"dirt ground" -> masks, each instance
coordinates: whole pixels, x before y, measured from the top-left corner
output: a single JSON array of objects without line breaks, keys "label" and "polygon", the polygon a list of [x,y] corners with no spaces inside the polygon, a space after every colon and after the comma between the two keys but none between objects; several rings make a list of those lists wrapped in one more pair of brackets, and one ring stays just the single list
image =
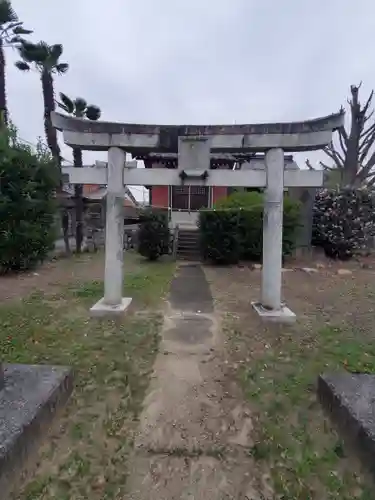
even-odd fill
[{"label": "dirt ground", "polygon": [[[283,299],[297,316],[295,325],[265,325],[251,309],[251,302],[260,299],[261,270],[247,265],[227,268],[206,267],[205,271],[215,299],[215,307],[220,316],[227,341],[226,377],[238,381],[251,408],[255,428],[254,445],[249,453],[257,462],[270,470],[275,498],[306,500],[353,499],[367,500],[374,498],[359,464],[353,454],[349,453],[323,413],[317,401],[315,388],[318,375],[324,371],[341,370],[375,372],[374,326],[375,292],[375,259],[368,258],[347,262],[333,262],[320,257],[313,259],[294,259],[286,262],[283,274]],[[303,272],[302,267],[310,268]]]},{"label": "dirt ground", "polygon": [[0,302],[3,303],[10,300],[25,298],[32,293],[40,291],[57,291],[62,285],[81,280],[94,280],[103,279],[104,265],[104,258],[101,252],[94,254],[83,254],[79,257],[65,258],[60,258],[46,263],[32,271],[24,273],[11,274],[0,276]]}]

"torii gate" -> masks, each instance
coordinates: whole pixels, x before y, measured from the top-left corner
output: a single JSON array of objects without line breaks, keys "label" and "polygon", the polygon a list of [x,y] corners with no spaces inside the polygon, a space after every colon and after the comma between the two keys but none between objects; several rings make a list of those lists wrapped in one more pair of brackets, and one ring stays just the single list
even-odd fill
[{"label": "torii gate", "polygon": [[[295,320],[295,314],[281,302],[283,197],[284,187],[320,187],[323,182],[323,172],[306,170],[284,170],[284,152],[310,151],[320,149],[331,142],[333,132],[344,125],[344,112],[303,122],[245,125],[181,126],[127,124],[84,120],[53,112],[52,124],[63,133],[65,143],[72,147],[79,147],[85,150],[108,151],[108,166],[102,164],[89,168],[64,167],[62,172],[69,175],[69,182],[73,184],[107,184],[107,196],[104,295],[90,310],[93,315],[118,314],[126,310],[132,299],[122,297],[123,283],[123,202],[125,185],[180,185],[242,187],[265,187],[263,234],[263,255],[261,300],[251,304],[259,315],[266,320],[287,322]],[[255,170],[210,170],[210,152],[265,152],[265,171]],[[125,151],[135,156],[152,152],[178,152],[178,169],[138,169],[125,162]]]}]

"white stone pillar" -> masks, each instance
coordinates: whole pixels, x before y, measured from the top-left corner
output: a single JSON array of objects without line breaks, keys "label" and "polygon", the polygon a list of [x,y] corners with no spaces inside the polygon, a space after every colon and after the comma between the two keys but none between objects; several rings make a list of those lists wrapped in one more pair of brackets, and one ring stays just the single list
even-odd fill
[{"label": "white stone pillar", "polygon": [[283,212],[284,169],[284,154],[281,148],[268,150],[265,157],[267,180],[267,185],[264,197],[263,242],[263,255],[262,278],[261,301],[262,306],[268,309],[279,310],[281,306],[282,255]]},{"label": "white stone pillar", "polygon": [[282,268],[282,252],[283,218],[284,174],[284,151],[280,148],[275,148],[270,150],[266,153],[265,162],[267,178],[267,184],[264,195],[263,232],[263,252],[261,294],[261,299],[260,303],[253,303],[253,306],[260,316],[268,320],[284,322],[294,321],[295,317],[294,313],[281,304]]},{"label": "white stone pillar", "polygon": [[108,152],[108,172],[106,206],[105,256],[104,297],[90,309],[93,315],[99,315],[114,314],[123,312],[131,302],[130,298],[122,298],[123,284],[123,258],[124,252],[123,248],[124,228],[124,174],[125,152],[117,147],[111,147]]},{"label": "white stone pillar", "polygon": [[124,222],[124,191],[123,174],[124,170],[125,154],[123,150],[114,147],[109,149],[108,154],[108,176],[106,202],[106,220],[105,243],[105,267],[104,290],[104,302],[109,305],[116,305],[121,303],[123,283],[123,244]]}]

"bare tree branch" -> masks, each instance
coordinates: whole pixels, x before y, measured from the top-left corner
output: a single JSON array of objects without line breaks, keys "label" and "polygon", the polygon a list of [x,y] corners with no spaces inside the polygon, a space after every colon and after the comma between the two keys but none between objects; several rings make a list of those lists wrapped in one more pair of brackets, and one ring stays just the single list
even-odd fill
[{"label": "bare tree branch", "polygon": [[374,114],[374,110],[372,110],[369,114],[365,116],[364,120],[364,124],[368,122],[373,116]]},{"label": "bare tree branch", "polygon": [[335,150],[333,143],[330,143],[329,145],[324,148],[324,152],[333,160],[338,168],[343,168],[344,166],[344,160],[340,153]]},{"label": "bare tree branch", "polygon": [[369,174],[371,170],[375,165],[375,152],[373,152],[369,159],[367,163],[362,169],[363,170],[364,170]]},{"label": "bare tree branch", "polygon": [[337,169],[333,167],[327,166],[324,162],[320,161],[319,163],[325,171],[332,171]]},{"label": "bare tree branch", "polygon": [[368,177],[366,180],[366,186],[368,187],[372,187],[375,183],[375,174],[373,174],[372,177]]},{"label": "bare tree branch", "polygon": [[375,141],[375,126],[373,126],[371,132],[363,141],[359,146],[359,165],[363,165],[364,162],[369,153],[372,146],[374,145]]},{"label": "bare tree branch", "polygon": [[315,170],[315,169],[312,165],[309,159],[306,159],[305,163],[309,169],[310,170]]},{"label": "bare tree branch", "polygon": [[[344,128],[338,130],[339,138],[340,145],[344,155],[345,156],[347,152],[347,137],[346,132]],[[346,135],[346,140],[345,138]]]},{"label": "bare tree branch", "polygon": [[[366,103],[363,107],[361,111],[362,114],[365,118],[367,113],[367,112],[370,105],[372,101],[374,93],[374,90],[372,90],[368,99],[367,99]],[[372,110],[372,112],[371,115],[373,112]]]}]

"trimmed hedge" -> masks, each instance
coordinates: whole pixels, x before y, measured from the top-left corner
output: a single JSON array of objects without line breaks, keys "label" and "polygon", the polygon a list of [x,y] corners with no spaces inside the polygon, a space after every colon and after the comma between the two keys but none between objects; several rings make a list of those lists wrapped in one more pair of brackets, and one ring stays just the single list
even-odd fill
[{"label": "trimmed hedge", "polygon": [[[218,201],[214,210],[201,210],[199,224],[200,232],[202,257],[213,262],[231,264],[242,260],[261,261],[262,257],[263,219],[263,194],[255,192],[237,192]],[[294,249],[299,226],[300,212],[300,204],[286,196],[284,202],[283,257],[290,255]]]},{"label": "trimmed hedge", "polygon": [[145,209],[140,216],[141,225],[138,231],[138,252],[143,256],[150,260],[156,260],[161,256],[169,253],[169,247],[170,235],[168,221],[168,215],[165,211],[161,211],[149,209]]},{"label": "trimmed hedge", "polygon": [[343,188],[345,189],[324,189],[317,193],[314,206],[313,231],[313,244],[323,247],[327,256],[344,260],[350,259],[354,254],[367,249],[375,235],[375,198],[373,193],[366,189]]},{"label": "trimmed hedge", "polygon": [[218,264],[234,264],[239,261],[241,249],[238,231],[238,211],[234,210],[224,211],[204,210],[200,212],[199,222],[200,236],[200,244],[202,256],[204,260],[212,261]]}]

